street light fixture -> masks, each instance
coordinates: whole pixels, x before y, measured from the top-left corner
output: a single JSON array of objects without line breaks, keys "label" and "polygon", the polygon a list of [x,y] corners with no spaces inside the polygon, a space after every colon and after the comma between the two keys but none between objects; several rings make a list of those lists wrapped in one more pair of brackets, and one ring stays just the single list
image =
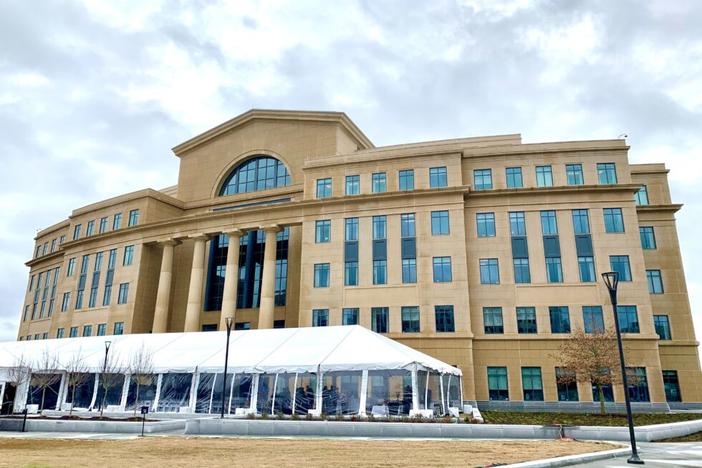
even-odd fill
[{"label": "street light fixture", "polygon": [[622,378],[630,439],[632,453],[627,462],[631,464],[645,464],[638,456],[630,400],[629,396],[626,370],[623,347],[617,312],[617,293],[619,278],[618,272],[606,272],[601,275],[610,295],[613,311],[615,328],[616,332]]},{"label": "street light fixture", "polygon": [[226,382],[228,367],[229,344],[232,325],[232,317],[226,317],[227,335],[226,347],[225,356],[225,360],[222,385],[221,398],[221,418],[224,419],[225,398]]}]

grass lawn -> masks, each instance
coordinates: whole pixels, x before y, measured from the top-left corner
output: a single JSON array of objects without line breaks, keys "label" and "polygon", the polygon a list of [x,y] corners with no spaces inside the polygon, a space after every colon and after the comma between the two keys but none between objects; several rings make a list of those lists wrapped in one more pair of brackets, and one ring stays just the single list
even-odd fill
[{"label": "grass lawn", "polygon": [[[482,411],[481,413],[487,424],[520,424],[543,425],[561,424],[568,425],[615,426],[627,426],[626,414],[607,414],[603,416],[596,414],[572,413],[525,412]],[[678,413],[671,414],[661,413],[650,413],[648,414],[634,414],[634,425],[640,426],[702,419],[702,414]]]},{"label": "grass lawn", "polygon": [[657,441],[655,442],[702,442],[702,432],[698,432],[686,436],[678,437]]},{"label": "grass lawn", "polygon": [[425,467],[472,467],[502,464],[612,449],[617,447],[605,443],[565,441],[483,441],[405,440],[273,439],[243,438],[195,438],[150,436],[142,439],[120,440],[0,439],[0,467],[98,467],[102,468],[140,466],[190,468],[198,466],[217,467],[268,467],[295,466],[318,467],[396,467],[404,466]]}]

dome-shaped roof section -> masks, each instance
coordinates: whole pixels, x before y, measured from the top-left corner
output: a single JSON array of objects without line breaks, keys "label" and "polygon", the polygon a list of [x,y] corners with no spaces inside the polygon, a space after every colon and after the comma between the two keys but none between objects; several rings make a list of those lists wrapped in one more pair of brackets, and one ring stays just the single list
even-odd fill
[{"label": "dome-shaped roof section", "polygon": [[221,196],[272,189],[278,187],[289,186],[291,181],[289,173],[285,165],[275,157],[260,155],[245,161],[234,168],[226,178],[219,192],[220,197]]}]

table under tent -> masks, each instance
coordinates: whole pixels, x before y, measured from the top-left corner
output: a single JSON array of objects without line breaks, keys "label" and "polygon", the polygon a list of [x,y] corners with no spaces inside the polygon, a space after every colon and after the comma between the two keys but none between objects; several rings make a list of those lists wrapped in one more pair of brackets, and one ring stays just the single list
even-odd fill
[{"label": "table under tent", "polygon": [[0,343],[0,402],[12,386],[14,412],[22,411],[25,407],[35,410],[91,411],[103,407],[109,412],[122,412],[148,405],[151,411],[210,414],[220,414],[224,403],[225,414],[314,415],[432,415],[452,413],[462,407],[461,371],[434,358],[360,326],[320,327],[235,331],[231,334],[227,374],[223,390],[226,332],[170,333],[88,337]]}]

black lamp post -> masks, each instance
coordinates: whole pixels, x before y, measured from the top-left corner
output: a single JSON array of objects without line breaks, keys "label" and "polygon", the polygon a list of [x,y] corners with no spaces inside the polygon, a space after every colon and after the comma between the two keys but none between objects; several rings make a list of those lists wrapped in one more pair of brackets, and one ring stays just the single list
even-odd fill
[{"label": "black lamp post", "polygon": [[606,272],[601,275],[609,293],[613,309],[619,356],[622,378],[630,439],[632,453],[627,462],[631,464],[645,464],[638,456],[630,400],[629,396],[626,370],[623,347],[617,312],[617,291],[619,279],[618,272]]},{"label": "black lamp post", "polygon": [[[101,379],[104,379],[107,366],[108,355],[111,344],[111,341],[105,341],[105,355],[104,359],[102,372],[101,377]],[[102,405],[103,398],[100,403],[100,407],[101,415],[103,410]]]},{"label": "black lamp post", "polygon": [[224,418],[225,406],[225,398],[226,382],[228,367],[229,344],[232,325],[232,317],[226,317],[227,335],[224,370],[223,376],[221,396],[221,418]]}]

